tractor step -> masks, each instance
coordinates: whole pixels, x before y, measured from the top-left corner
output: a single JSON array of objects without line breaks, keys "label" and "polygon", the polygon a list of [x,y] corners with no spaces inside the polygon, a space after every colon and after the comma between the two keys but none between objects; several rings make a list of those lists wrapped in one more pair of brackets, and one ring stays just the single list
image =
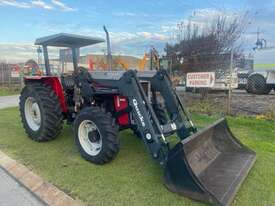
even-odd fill
[{"label": "tractor step", "polygon": [[254,164],[257,154],[243,145],[236,139],[230,131],[224,118],[210,126],[200,131],[180,142],[169,152],[167,164],[165,170],[165,184],[168,189],[181,195],[212,204],[226,206],[230,204],[241,184]]}]

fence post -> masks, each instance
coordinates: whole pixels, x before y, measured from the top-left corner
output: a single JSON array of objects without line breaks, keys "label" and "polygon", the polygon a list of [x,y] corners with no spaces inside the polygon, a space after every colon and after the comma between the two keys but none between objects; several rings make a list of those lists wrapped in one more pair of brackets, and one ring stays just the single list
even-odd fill
[{"label": "fence post", "polygon": [[4,86],[4,64],[1,64],[1,86],[5,87]]},{"label": "fence post", "polygon": [[24,71],[23,73],[22,69],[20,69],[20,90],[22,90],[24,86]]},{"label": "fence post", "polygon": [[227,107],[227,114],[230,115],[231,115],[231,109],[232,93],[232,80],[233,68],[234,54],[234,50],[232,47],[230,54],[230,69],[229,84],[228,96]]},{"label": "fence post", "polygon": [[11,89],[11,67],[10,66],[6,67],[8,68],[8,85],[10,91]]}]

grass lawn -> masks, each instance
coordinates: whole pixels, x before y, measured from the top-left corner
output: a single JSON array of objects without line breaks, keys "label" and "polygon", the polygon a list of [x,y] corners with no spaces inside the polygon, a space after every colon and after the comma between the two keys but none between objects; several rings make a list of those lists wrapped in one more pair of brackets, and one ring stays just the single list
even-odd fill
[{"label": "grass lawn", "polygon": [[[121,143],[121,149],[116,159],[112,162],[103,166],[97,166],[89,163],[82,159],[76,149],[73,141],[71,128],[66,126],[62,134],[56,140],[46,143],[36,143],[27,138],[22,128],[19,118],[18,108],[0,110],[0,149],[27,166],[40,175],[74,197],[82,200],[90,205],[171,205],[175,206],[180,205],[186,206],[203,204],[181,197],[166,190],[162,183],[162,171],[158,164],[152,160],[141,141],[132,136],[131,131],[125,131],[120,133]],[[275,123],[262,120],[258,120],[249,118],[240,117],[236,118],[229,118],[229,122],[234,134],[240,138],[243,142],[257,152],[257,162],[235,198],[233,205],[246,206],[254,205],[267,206],[275,205]],[[201,115],[193,115],[194,121],[201,127],[211,123],[217,118]]]},{"label": "grass lawn", "polygon": [[12,89],[0,87],[0,96],[7,96],[19,94],[21,92],[17,89]]}]

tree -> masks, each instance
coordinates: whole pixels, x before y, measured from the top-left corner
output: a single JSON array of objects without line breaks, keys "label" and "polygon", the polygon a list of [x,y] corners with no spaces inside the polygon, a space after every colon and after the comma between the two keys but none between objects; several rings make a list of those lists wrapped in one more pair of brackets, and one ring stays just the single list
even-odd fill
[{"label": "tree", "polygon": [[219,69],[224,70],[229,67],[230,53],[234,45],[234,55],[237,56],[242,54],[240,37],[244,32],[248,23],[248,16],[246,12],[244,15],[232,16],[219,15],[214,18],[210,24],[199,25],[189,21],[183,33],[183,38],[180,42],[173,45],[167,44],[165,48],[166,55],[171,62],[174,70],[185,73],[192,71],[211,71]]}]

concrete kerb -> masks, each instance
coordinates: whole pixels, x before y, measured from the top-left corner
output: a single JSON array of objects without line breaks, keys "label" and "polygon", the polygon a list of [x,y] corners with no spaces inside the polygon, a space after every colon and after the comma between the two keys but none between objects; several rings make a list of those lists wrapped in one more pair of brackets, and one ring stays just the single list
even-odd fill
[{"label": "concrete kerb", "polygon": [[0,152],[0,167],[6,171],[12,177],[19,183],[32,193],[34,194],[34,196],[43,202],[47,205],[54,206],[83,206],[84,204],[77,200],[75,200],[52,184],[45,181],[40,177],[31,171],[25,166],[19,163],[1,151]]}]

